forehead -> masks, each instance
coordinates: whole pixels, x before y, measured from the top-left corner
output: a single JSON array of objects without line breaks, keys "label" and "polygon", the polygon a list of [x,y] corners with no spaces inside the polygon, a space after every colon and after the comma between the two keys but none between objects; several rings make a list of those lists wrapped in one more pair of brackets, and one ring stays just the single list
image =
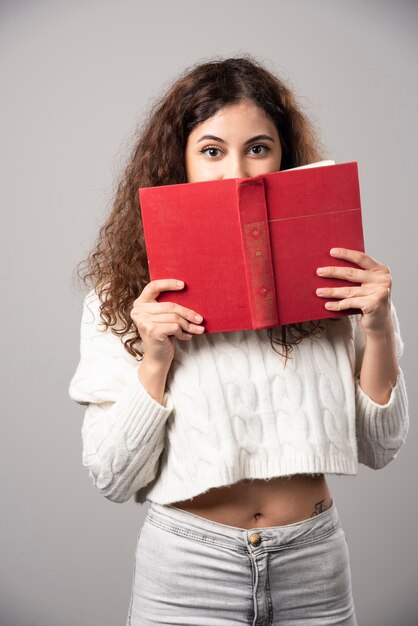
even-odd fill
[{"label": "forehead", "polygon": [[216,131],[232,134],[249,130],[268,130],[274,133],[275,125],[267,115],[264,110],[251,101],[246,101],[238,103],[225,105],[220,109],[211,117],[197,125],[190,134],[194,137],[198,134],[210,129],[214,135]]}]

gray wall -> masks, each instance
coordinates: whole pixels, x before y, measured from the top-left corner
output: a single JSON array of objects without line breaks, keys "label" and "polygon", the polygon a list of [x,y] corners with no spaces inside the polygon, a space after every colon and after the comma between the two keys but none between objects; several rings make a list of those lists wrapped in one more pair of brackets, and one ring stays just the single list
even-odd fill
[{"label": "gray wall", "polygon": [[67,387],[78,360],[79,324],[83,294],[72,287],[71,272],[92,244],[106,212],[133,133],[145,109],[184,67],[217,54],[230,55],[248,51],[290,80],[306,110],[320,127],[329,156],[339,162],[358,160],[367,253],[391,267],[394,280],[393,294],[406,347],[401,363],[406,375],[410,400],[411,427],[409,437],[397,460],[381,471],[361,467],[357,477],[330,477],[329,481],[349,541],[355,599],[361,626],[407,626],[418,621],[416,582],[418,578],[416,473],[416,414],[417,386],[415,382],[416,323],[417,145],[417,4],[411,1],[309,0],[266,1],[230,0],[155,2],[92,0],[81,2],[3,0],[0,7],[2,90],[1,138],[2,291],[3,411],[1,422],[1,569],[0,626],[113,626],[125,624],[130,594],[135,541],[149,505],[112,504],[96,492],[81,464],[81,427],[83,410],[67,398]]}]

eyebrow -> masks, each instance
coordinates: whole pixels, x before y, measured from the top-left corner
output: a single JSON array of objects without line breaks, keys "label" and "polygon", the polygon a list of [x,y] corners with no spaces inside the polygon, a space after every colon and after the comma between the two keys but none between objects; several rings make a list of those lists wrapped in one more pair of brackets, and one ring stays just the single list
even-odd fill
[{"label": "eyebrow", "polygon": [[[274,140],[271,136],[263,134],[259,134],[251,138],[244,142],[244,145],[247,145],[255,141],[264,140],[268,140],[274,142]],[[204,140],[211,140],[226,144],[225,140],[213,135],[204,135],[195,143],[198,143]]]}]

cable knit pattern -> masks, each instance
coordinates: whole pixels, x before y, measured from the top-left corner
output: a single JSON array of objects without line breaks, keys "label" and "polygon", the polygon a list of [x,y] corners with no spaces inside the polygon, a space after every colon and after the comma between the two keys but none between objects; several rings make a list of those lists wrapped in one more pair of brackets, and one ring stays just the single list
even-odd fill
[{"label": "cable knit pattern", "polygon": [[[360,315],[345,317],[336,322],[324,321],[324,329],[317,337],[309,336],[295,346],[285,368],[284,359],[272,349],[267,330],[198,334],[189,342],[176,341],[174,358],[168,376],[163,405],[154,400],[139,380],[138,373],[142,363],[127,353],[120,339],[108,330],[100,330],[98,297],[92,291],[85,299],[81,327],[81,360],[70,384],[70,397],[87,406],[82,428],[84,465],[97,489],[109,499],[121,503],[139,491],[139,500],[168,504],[193,497],[214,487],[230,485],[245,478],[269,478],[300,473],[357,474],[359,462],[375,469],[382,468],[395,458],[406,438],[409,426],[408,405],[404,376],[401,369],[387,405],[379,405],[366,395],[359,385],[359,375],[364,347],[364,333],[360,324]],[[398,359],[404,351],[395,309],[392,303]]]}]

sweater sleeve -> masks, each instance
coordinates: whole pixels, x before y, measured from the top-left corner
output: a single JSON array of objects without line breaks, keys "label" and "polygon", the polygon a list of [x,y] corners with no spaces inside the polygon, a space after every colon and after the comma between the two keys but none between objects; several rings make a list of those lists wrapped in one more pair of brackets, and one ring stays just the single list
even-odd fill
[{"label": "sweater sleeve", "polygon": [[95,293],[90,291],[84,302],[81,325],[80,362],[70,383],[69,394],[72,399],[86,407],[82,428],[82,462],[99,492],[112,501],[125,502],[138,490],[150,483],[157,474],[159,459],[164,446],[166,422],[173,408],[170,392],[165,392],[162,405],[150,395],[138,378],[140,363],[126,351],[120,338],[108,329],[104,331],[100,328],[99,301]]},{"label": "sweater sleeve", "polygon": [[[360,373],[365,345],[365,334],[360,322],[361,314],[352,317],[355,357],[355,369],[354,376],[356,416],[356,433],[358,448],[358,458],[359,462],[373,469],[380,469],[384,467],[395,458],[406,439],[409,427],[408,401],[403,371],[401,367],[394,386],[392,388],[390,398],[386,404],[379,404],[372,400],[363,390],[360,385]],[[395,308],[392,301],[391,310],[395,331],[396,353],[399,360],[405,348],[400,334],[399,324]]]}]

